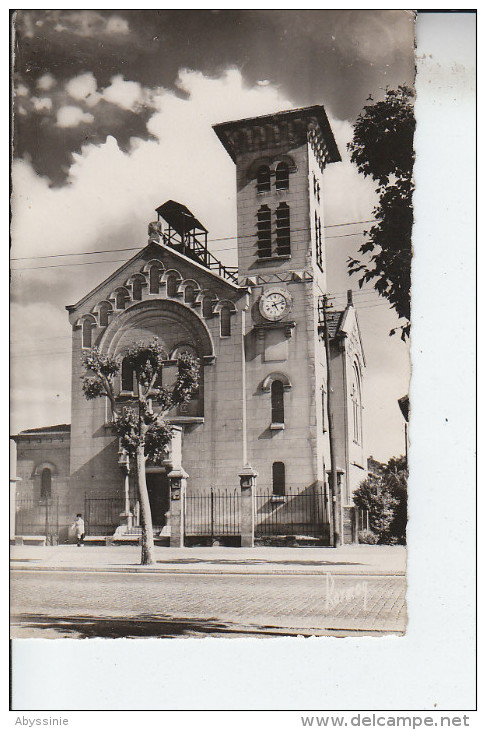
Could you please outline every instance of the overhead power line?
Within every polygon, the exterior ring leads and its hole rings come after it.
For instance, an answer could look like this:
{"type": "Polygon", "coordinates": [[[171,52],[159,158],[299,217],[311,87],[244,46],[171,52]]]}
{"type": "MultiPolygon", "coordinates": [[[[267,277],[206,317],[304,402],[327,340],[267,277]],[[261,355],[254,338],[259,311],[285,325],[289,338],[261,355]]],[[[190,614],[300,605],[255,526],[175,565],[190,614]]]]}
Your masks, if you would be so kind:
{"type": "MultiPolygon", "coordinates": [[[[90,251],[67,253],[60,253],[48,255],[20,257],[11,258],[12,262],[28,260],[37,260],[75,256],[83,256],[98,255],[106,253],[114,253],[140,250],[144,247],[137,246],[135,247],[128,247],[117,249],[107,249],[94,251],[90,251]]],[[[214,242],[235,240],[249,238],[256,238],[258,234],[247,234],[238,236],[209,239],[207,243],[214,243],[214,242]]],[[[327,225],[323,228],[334,228],[353,225],[357,225],[365,223],[376,222],[372,220],[364,220],[360,221],[348,222],[327,225]]],[[[362,235],[362,231],[355,233],[333,236],[326,236],[326,240],[333,238],[338,238],[357,235],[362,235]]],[[[311,230],[311,227],[292,229],[291,232],[297,232],[311,230]]],[[[234,247],[218,248],[215,252],[227,250],[233,250],[234,247]]]]}

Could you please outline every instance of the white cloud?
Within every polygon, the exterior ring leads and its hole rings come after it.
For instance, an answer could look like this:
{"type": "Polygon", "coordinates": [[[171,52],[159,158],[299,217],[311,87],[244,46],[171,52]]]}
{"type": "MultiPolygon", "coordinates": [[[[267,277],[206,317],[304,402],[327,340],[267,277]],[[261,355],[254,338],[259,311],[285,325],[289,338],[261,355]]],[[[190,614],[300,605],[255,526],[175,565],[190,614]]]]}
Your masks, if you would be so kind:
{"type": "Polygon", "coordinates": [[[58,10],[50,11],[50,22],[55,23],[54,30],[58,32],[67,32],[75,34],[81,37],[94,37],[102,35],[109,36],[114,40],[118,36],[126,36],[130,30],[128,22],[119,16],[113,15],[107,18],[96,10],[76,10],[72,11],[58,10]]]}
{"type": "Polygon", "coordinates": [[[124,19],[118,16],[111,16],[108,20],[106,24],[106,32],[110,34],[120,34],[124,35],[129,33],[129,26],[128,22],[124,19]]]}
{"type": "Polygon", "coordinates": [[[91,72],[86,72],[70,79],[65,85],[65,88],[68,94],[74,99],[78,101],[86,101],[90,98],[95,97],[97,102],[99,98],[97,94],[97,82],[94,76],[91,72]]]}
{"type": "Polygon", "coordinates": [[[32,97],[31,101],[33,105],[35,111],[39,112],[44,111],[52,111],[52,102],[51,98],[47,97],[40,98],[32,97]]]}
{"type": "Polygon", "coordinates": [[[117,105],[124,109],[133,110],[144,102],[148,97],[148,92],[142,87],[140,83],[132,81],[125,81],[123,75],[116,75],[111,80],[111,84],[103,91],[102,96],[106,101],[117,105]]]}
{"type": "Polygon", "coordinates": [[[23,84],[19,84],[15,90],[17,95],[20,96],[25,97],[23,96],[28,96],[29,92],[29,89],[23,84]]]}
{"type": "Polygon", "coordinates": [[[54,78],[50,73],[46,73],[38,79],[37,84],[37,88],[43,91],[49,91],[55,86],[56,82],[54,78]]]}
{"type": "Polygon", "coordinates": [[[90,113],[84,112],[79,107],[68,105],[60,108],[57,113],[56,120],[57,125],[64,128],[77,126],[81,123],[89,123],[93,122],[94,118],[90,113]]]}

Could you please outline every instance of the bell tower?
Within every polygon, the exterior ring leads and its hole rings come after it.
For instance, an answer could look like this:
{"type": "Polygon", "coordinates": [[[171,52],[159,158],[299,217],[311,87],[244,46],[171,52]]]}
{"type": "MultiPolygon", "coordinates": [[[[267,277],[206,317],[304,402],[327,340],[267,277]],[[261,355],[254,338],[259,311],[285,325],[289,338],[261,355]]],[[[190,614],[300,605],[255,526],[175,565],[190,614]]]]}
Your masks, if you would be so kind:
{"type": "Polygon", "coordinates": [[[324,108],[318,105],[269,115],[218,124],[213,128],[236,166],[238,254],[238,282],[249,292],[249,306],[245,327],[245,369],[247,409],[248,457],[258,474],[259,489],[273,491],[274,501],[294,489],[304,492],[324,484],[326,469],[329,464],[329,443],[323,407],[327,390],[325,349],[318,335],[318,300],[327,289],[324,243],[324,172],[327,164],[341,160],[324,108]]]}
{"type": "Polygon", "coordinates": [[[246,278],[273,273],[306,270],[312,273],[320,287],[325,291],[325,275],[323,217],[323,187],[322,174],[327,164],[341,159],[323,106],[318,105],[269,115],[218,124],[213,128],[236,165],[237,190],[238,264],[240,283],[245,284],[246,278]]]}

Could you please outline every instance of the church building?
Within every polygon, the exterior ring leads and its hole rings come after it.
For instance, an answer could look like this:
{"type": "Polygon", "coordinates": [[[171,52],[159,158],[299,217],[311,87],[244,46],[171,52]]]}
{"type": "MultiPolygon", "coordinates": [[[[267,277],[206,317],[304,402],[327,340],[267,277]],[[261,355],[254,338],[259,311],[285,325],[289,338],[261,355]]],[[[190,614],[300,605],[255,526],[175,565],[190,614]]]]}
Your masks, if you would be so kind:
{"type": "MultiPolygon", "coordinates": [[[[192,353],[200,363],[200,385],[189,403],[169,413],[175,433],[163,465],[147,464],[147,480],[154,526],[161,541],[174,535],[175,510],[182,508],[182,542],[233,538],[238,545],[245,473],[251,477],[252,530],[257,538],[306,536],[330,545],[332,508],[329,489],[331,461],[327,403],[329,388],[323,327],[323,297],[328,290],[323,213],[327,166],[341,160],[324,107],[315,106],[218,124],[213,129],[236,168],[238,270],[224,266],[208,249],[208,230],[182,202],[168,200],[156,209],[157,219],[149,224],[149,243],[79,301],[66,307],[72,328],[72,424],[27,430],[14,437],[17,447],[17,534],[42,534],[44,504],[55,504],[58,540],[67,539],[68,526],[79,511],[85,517],[88,535],[126,538],[139,530],[136,478],[111,427],[109,404],[105,399],[86,400],[82,390],[82,352],[94,346],[121,359],[121,371],[116,385],[119,404],[129,403],[133,395],[133,374],[122,359],[130,345],[158,338],[165,351],[162,385],[174,383],[180,353],[192,353]],[[171,498],[171,478],[185,487],[183,507],[171,498]]],[[[350,292],[345,310],[326,313],[329,337],[335,455],[340,495],[340,527],[345,543],[354,540],[357,530],[351,494],[367,475],[363,435],[363,385],[365,362],[356,312],[350,292]]],[[[204,210],[196,213],[204,222],[204,210]]]]}

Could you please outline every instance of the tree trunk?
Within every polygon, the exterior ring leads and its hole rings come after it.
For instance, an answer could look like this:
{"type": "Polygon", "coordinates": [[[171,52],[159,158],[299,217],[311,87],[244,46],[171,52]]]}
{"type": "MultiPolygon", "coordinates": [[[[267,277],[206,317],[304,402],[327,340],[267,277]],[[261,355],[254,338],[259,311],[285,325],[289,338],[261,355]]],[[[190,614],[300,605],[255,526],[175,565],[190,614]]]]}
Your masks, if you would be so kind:
{"type": "Polygon", "coordinates": [[[146,481],[145,470],[145,458],[143,446],[138,446],[136,455],[138,487],[141,511],[142,537],[141,564],[147,565],[155,563],[154,548],[154,543],[150,503],[146,481]]]}

